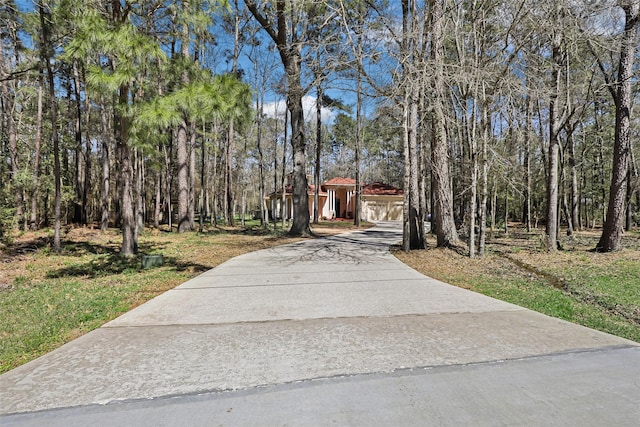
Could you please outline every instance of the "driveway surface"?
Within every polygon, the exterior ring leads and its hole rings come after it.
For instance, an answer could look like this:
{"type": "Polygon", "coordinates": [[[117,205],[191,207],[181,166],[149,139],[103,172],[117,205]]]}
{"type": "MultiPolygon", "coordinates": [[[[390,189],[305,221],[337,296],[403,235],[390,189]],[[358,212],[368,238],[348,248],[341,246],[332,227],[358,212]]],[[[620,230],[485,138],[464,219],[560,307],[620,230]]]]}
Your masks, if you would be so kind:
{"type": "Polygon", "coordinates": [[[226,425],[230,426],[411,425],[594,425],[639,426],[640,422],[640,344],[549,317],[431,279],[407,267],[389,253],[389,246],[402,240],[399,223],[379,223],[375,228],[273,248],[239,256],[185,283],[92,332],[40,358],[0,376],[0,426],[161,426],[226,425]]]}

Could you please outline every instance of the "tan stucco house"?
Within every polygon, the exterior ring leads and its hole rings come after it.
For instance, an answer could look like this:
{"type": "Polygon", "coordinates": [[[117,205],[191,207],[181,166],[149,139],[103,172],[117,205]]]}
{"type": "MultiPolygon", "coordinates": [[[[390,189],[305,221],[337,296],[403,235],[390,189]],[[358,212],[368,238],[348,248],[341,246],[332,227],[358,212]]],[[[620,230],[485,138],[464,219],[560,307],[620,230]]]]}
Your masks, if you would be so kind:
{"type": "MultiPolygon", "coordinates": [[[[367,221],[394,220],[401,220],[403,209],[403,190],[386,184],[377,182],[362,186],[361,197],[362,204],[361,213],[361,219],[367,221]]],[[[320,217],[326,219],[352,219],[354,215],[356,190],[356,181],[351,178],[335,177],[321,184],[318,193],[320,217]]],[[[282,189],[267,196],[267,202],[271,217],[281,218],[282,189]]],[[[287,219],[293,216],[292,188],[290,184],[285,187],[284,192],[286,207],[284,211],[287,219]]],[[[309,211],[312,215],[314,208],[314,202],[316,189],[314,185],[308,185],[307,192],[309,200],[309,211]]]]}

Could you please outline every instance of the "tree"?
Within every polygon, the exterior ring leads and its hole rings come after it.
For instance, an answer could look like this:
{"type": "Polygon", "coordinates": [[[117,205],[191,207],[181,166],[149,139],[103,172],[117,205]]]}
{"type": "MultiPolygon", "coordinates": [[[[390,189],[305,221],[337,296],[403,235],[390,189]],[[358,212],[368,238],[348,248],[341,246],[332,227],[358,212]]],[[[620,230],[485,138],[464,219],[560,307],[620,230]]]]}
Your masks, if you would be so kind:
{"type": "Polygon", "coordinates": [[[97,53],[98,60],[87,67],[87,79],[89,86],[102,95],[111,97],[115,103],[113,110],[113,124],[120,169],[120,202],[123,239],[120,256],[131,256],[137,253],[138,227],[136,207],[134,149],[131,138],[131,125],[135,110],[142,100],[140,94],[144,92],[145,74],[149,63],[153,63],[165,57],[158,44],[150,38],[140,33],[133,23],[131,16],[133,4],[129,4],[123,8],[120,2],[112,2],[109,9],[102,14],[95,10],[85,10],[79,19],[77,35],[68,43],[66,48],[68,57],[91,57],[92,53],[97,53]]]}
{"type": "Polygon", "coordinates": [[[287,77],[287,107],[290,113],[291,129],[291,144],[293,152],[294,167],[293,172],[293,222],[289,234],[295,236],[310,235],[310,217],[307,192],[308,184],[306,174],[306,146],[304,130],[304,113],[302,103],[302,99],[306,91],[302,84],[302,50],[304,46],[309,21],[315,11],[313,5],[293,0],[276,0],[263,5],[254,0],[247,0],[246,4],[249,10],[276,45],[287,77]]]}
{"type": "Polygon", "coordinates": [[[51,103],[50,110],[50,115],[52,130],[52,147],[54,155],[54,176],[55,184],[54,217],[54,251],[60,254],[61,246],[61,200],[62,192],[61,188],[60,157],[58,126],[58,111],[55,93],[54,73],[51,63],[51,58],[53,54],[53,48],[50,37],[51,25],[51,15],[50,11],[48,12],[43,0],[38,2],[38,10],[40,21],[40,41],[41,61],[44,62],[46,71],[49,97],[51,103]]]}
{"type": "Polygon", "coordinates": [[[431,0],[431,29],[432,33],[431,50],[431,59],[435,68],[432,91],[435,95],[432,118],[431,141],[431,168],[433,176],[433,187],[435,202],[434,208],[435,228],[437,239],[437,246],[442,247],[455,246],[459,245],[459,239],[454,220],[452,192],[450,184],[449,159],[447,141],[446,120],[444,110],[445,94],[444,67],[444,26],[444,7],[443,0],[431,0]]]}
{"type": "Polygon", "coordinates": [[[625,13],[625,25],[621,43],[617,78],[610,89],[615,102],[615,130],[613,166],[606,220],[596,250],[604,252],[619,251],[622,247],[622,239],[624,232],[624,224],[629,164],[631,155],[630,132],[630,123],[632,100],[632,83],[634,56],[638,43],[637,29],[640,18],[640,3],[636,0],[621,0],[620,5],[625,13]]]}

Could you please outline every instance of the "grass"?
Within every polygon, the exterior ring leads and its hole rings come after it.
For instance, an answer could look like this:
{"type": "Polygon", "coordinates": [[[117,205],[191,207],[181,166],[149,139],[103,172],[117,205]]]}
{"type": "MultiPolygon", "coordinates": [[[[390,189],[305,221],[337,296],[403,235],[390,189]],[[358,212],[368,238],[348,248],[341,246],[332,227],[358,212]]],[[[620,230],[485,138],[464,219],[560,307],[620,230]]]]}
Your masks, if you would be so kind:
{"type": "MultiPolygon", "coordinates": [[[[0,248],[0,338],[0,374],[42,355],[83,334],[96,328],[144,302],[239,254],[299,240],[286,237],[281,231],[276,234],[262,231],[251,222],[247,228],[214,228],[203,233],[191,233],[179,234],[156,230],[145,232],[139,239],[140,255],[130,259],[121,258],[118,254],[121,238],[117,230],[103,232],[89,228],[69,228],[64,235],[61,255],[52,255],[49,248],[51,232],[26,233],[15,237],[11,245],[0,248]],[[143,269],[141,265],[141,254],[163,254],[163,267],[143,269]]],[[[320,235],[343,231],[353,226],[346,224],[323,223],[313,228],[320,235]]]]}
{"type": "MultiPolygon", "coordinates": [[[[541,250],[539,235],[514,229],[509,236],[499,235],[489,240],[486,257],[471,259],[452,250],[440,249],[429,249],[425,251],[414,251],[408,254],[396,251],[398,258],[420,272],[437,279],[552,316],[632,340],[640,342],[640,238],[634,233],[629,233],[625,238],[625,250],[615,253],[605,254],[591,252],[599,235],[594,232],[580,232],[574,238],[563,241],[564,250],[554,254],[541,250]]],[[[435,241],[429,240],[430,248],[435,247],[435,241]]]]}

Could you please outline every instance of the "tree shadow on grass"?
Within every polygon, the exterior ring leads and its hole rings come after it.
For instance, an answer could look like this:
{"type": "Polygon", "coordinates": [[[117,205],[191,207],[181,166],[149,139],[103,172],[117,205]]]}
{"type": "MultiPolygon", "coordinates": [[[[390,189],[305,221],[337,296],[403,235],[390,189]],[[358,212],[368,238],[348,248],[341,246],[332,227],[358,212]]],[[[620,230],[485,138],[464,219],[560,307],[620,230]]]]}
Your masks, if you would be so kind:
{"type": "MultiPolygon", "coordinates": [[[[120,257],[118,245],[109,245],[71,241],[64,244],[64,251],[66,256],[82,256],[88,253],[95,254],[89,261],[66,266],[50,271],[46,274],[46,278],[78,277],[93,278],[126,273],[135,273],[143,271],[142,262],[143,254],[152,253],[166,246],[169,242],[144,243],[139,246],[139,253],[132,257],[120,257]]],[[[199,264],[179,261],[176,257],[163,256],[163,266],[172,268],[176,271],[190,270],[198,273],[206,271],[213,267],[199,264]]]]}

